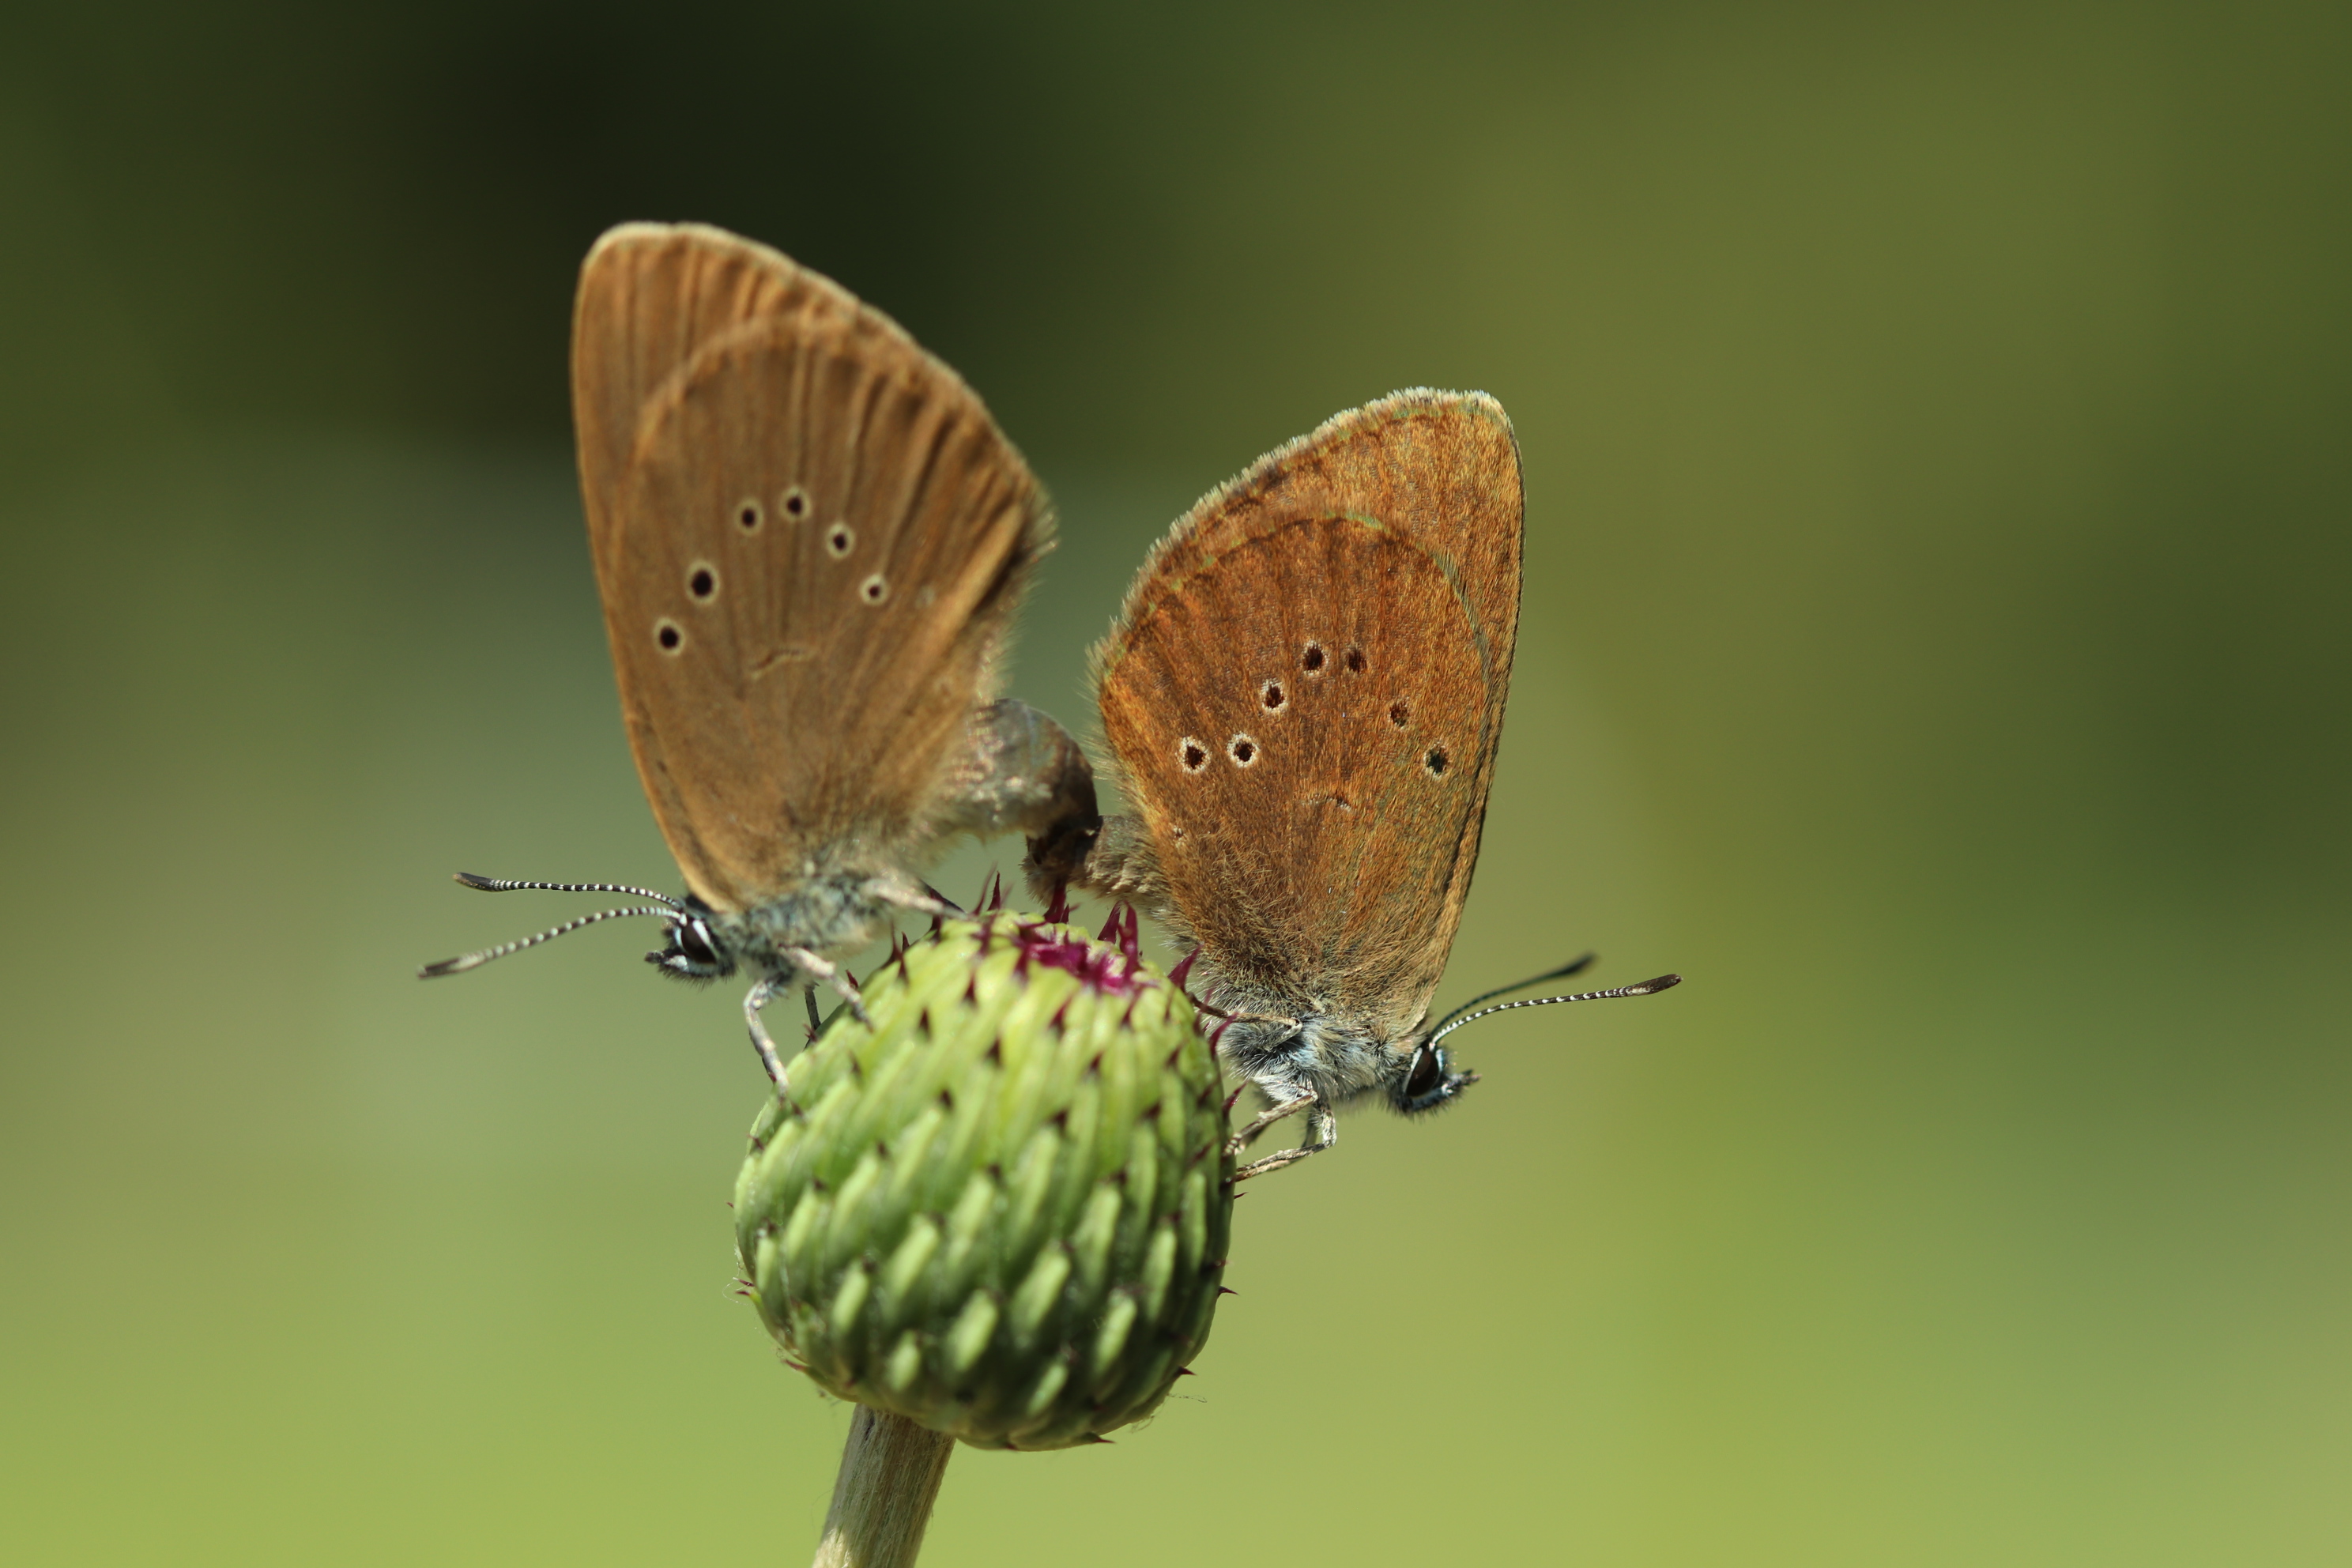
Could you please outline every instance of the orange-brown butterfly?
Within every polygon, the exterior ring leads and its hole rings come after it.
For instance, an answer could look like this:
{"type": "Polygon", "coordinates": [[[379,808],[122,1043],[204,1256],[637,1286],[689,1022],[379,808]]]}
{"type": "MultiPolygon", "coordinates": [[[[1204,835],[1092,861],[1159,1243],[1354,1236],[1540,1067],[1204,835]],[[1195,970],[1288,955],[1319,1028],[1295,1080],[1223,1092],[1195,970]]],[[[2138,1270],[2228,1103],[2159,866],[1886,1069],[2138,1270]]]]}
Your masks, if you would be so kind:
{"type": "Polygon", "coordinates": [[[699,980],[751,972],[744,1015],[763,1063],[781,1090],[785,1068],[759,1014],[779,994],[826,981],[857,1008],[856,985],[833,960],[875,938],[896,912],[948,910],[918,875],[924,856],[949,836],[1093,821],[1094,784],[1085,756],[1053,721],[1016,702],[991,702],[1000,646],[1053,524],[1041,487],[969,387],[892,321],[779,253],[709,226],[628,224],[604,234],[583,264],[575,311],[572,384],[589,535],[629,740],[642,783],[689,890],[682,899],[619,885],[530,883],[461,875],[467,887],[617,891],[656,900],[653,906],[601,911],[530,939],[428,966],[425,975],[449,974],[601,920],[644,913],[666,922],[666,946],[646,956],[666,973],[699,980]]]}
{"type": "MultiPolygon", "coordinates": [[[[1100,717],[1131,815],[1106,818],[1072,879],[1076,885],[1138,903],[1195,949],[1191,977],[1222,1025],[1223,1054],[1263,1091],[1270,1108],[1235,1137],[1236,1148],[1286,1114],[1307,1116],[1300,1146],[1244,1168],[1254,1175],[1332,1145],[1339,1105],[1377,1089],[1397,1111],[1415,1114],[1452,1101],[1475,1077],[1453,1068],[1440,1041],[1510,986],[1427,1022],[1471,883],[1504,715],[1520,603],[1522,489],[1517,444],[1502,407],[1487,395],[1412,389],[1344,414],[1265,458],[1194,505],[1151,552],[1094,661],[1100,717]]],[[[1670,975],[1608,991],[1507,1003],[1504,1008],[1657,992],[1678,983],[1670,975]]],[[[1057,871],[1032,867],[1042,893],[1057,871]]]]}

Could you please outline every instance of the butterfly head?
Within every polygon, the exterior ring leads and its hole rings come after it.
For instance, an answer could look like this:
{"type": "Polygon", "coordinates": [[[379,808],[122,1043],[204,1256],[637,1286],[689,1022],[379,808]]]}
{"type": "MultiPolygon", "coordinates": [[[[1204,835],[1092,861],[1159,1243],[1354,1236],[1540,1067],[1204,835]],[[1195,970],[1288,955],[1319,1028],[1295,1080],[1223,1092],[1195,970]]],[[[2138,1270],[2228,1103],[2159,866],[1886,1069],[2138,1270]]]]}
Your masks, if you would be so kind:
{"type": "Polygon", "coordinates": [[[1476,1073],[1454,1069],[1444,1047],[1425,1038],[1408,1056],[1402,1058],[1386,1086],[1392,1107],[1401,1113],[1412,1116],[1452,1103],[1470,1084],[1478,1081],[1476,1073]]]}
{"type": "Polygon", "coordinates": [[[715,933],[710,923],[714,910],[690,893],[682,901],[678,911],[665,923],[664,946],[645,954],[646,961],[667,975],[693,982],[707,982],[733,974],[737,965],[727,946],[715,933]]]}

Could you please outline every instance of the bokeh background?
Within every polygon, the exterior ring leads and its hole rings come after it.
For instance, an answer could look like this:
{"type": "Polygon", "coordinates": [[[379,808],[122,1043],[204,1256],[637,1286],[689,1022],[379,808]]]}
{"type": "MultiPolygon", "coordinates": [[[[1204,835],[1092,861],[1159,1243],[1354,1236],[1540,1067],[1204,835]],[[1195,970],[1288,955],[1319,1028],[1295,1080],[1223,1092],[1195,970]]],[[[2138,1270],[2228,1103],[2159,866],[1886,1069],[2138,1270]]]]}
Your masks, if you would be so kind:
{"type": "Polygon", "coordinates": [[[2347,691],[2352,691],[2352,16],[2340,5],[1647,4],[1191,7],[154,4],[11,6],[0,35],[0,812],[11,890],[0,913],[0,1556],[17,1563],[793,1562],[815,1540],[846,1418],[780,1366],[730,1281],[727,1195],[761,1084],[727,995],[666,986],[635,961],[647,931],[607,928],[455,983],[417,985],[414,964],[550,921],[586,900],[475,900],[448,871],[675,882],[625,758],[571,476],[563,354],[577,259],[613,220],[697,217],[775,242],[894,313],[979,387],[1060,498],[1066,534],[1030,614],[1013,690],[1078,720],[1080,657],[1150,538],[1202,489],[1335,410],[1411,383],[1486,388],[1516,416],[1529,493],[1526,628],[1484,861],[1444,998],[1598,947],[1608,980],[1685,971],[1670,997],[1498,1018],[1462,1041],[1486,1084],[1432,1126],[1356,1116],[1337,1155],[1268,1183],[1241,1209],[1230,1299],[1185,1399],[1109,1450],[957,1458],[929,1544],[937,1563],[1499,1561],[1613,1564],[2339,1564],[2352,1554],[2352,1081],[2347,691]]]}

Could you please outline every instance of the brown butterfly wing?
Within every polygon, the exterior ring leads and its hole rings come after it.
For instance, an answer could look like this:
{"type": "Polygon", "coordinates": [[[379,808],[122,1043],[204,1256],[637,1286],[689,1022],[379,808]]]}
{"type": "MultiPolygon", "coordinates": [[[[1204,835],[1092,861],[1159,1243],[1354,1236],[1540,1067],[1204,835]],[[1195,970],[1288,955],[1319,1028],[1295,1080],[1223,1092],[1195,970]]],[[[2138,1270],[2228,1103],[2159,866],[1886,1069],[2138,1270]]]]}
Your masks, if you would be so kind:
{"type": "Polygon", "coordinates": [[[847,290],[770,248],[709,226],[633,223],[618,226],[601,236],[584,262],[575,304],[572,374],[580,467],[592,537],[600,540],[615,523],[617,489],[637,435],[639,417],[652,394],[702,345],[736,326],[764,317],[796,317],[811,323],[849,321],[864,308],[847,290]]]}
{"type": "MultiPolygon", "coordinates": [[[[964,384],[880,314],[853,307],[761,311],[701,338],[647,396],[593,550],[632,747],[660,826],[692,890],[722,910],[752,907],[815,872],[887,865],[929,836],[943,778],[991,682],[994,650],[1051,525],[1032,474],[964,384]]],[[[583,396],[583,473],[595,411],[583,396]]]]}
{"type": "MultiPolygon", "coordinates": [[[[1160,906],[1192,929],[1221,968],[1255,968],[1254,982],[1304,1006],[1303,984],[1345,984],[1350,995],[1372,998],[1392,1029],[1412,1026],[1442,974],[1475,869],[1515,648],[1521,570],[1523,491],[1517,444],[1502,407],[1486,395],[1411,389],[1341,415],[1264,458],[1195,505],[1153,552],[1130,590],[1119,625],[1095,653],[1103,720],[1139,818],[1139,832],[1115,823],[1104,832],[1105,863],[1121,888],[1160,906]],[[1307,636],[1298,606],[1307,603],[1351,616],[1381,612],[1391,628],[1432,636],[1450,650],[1431,690],[1438,701],[1474,704],[1441,713],[1450,729],[1476,735],[1475,744],[1450,753],[1446,778],[1461,786],[1443,808],[1356,830],[1382,835],[1370,864],[1395,879],[1390,900],[1310,908],[1328,894],[1298,884],[1299,871],[1270,869],[1244,846],[1211,887],[1181,868],[1189,854],[1163,802],[1176,800],[1146,737],[1150,707],[1182,683],[1171,658],[1199,658],[1203,669],[1224,669],[1218,647],[1157,648],[1130,662],[1144,630],[1254,542],[1276,541],[1298,522],[1338,515],[1372,521],[1391,536],[1420,545],[1445,584],[1442,595],[1421,572],[1391,578],[1387,605],[1361,605],[1369,581],[1347,577],[1304,586],[1318,597],[1268,603],[1293,635],[1307,636]],[[1464,622],[1480,674],[1475,689],[1459,662],[1455,623],[1464,622]],[[1329,922],[1357,934],[1334,943],[1329,922]]],[[[1326,868],[1321,841],[1285,841],[1305,868],[1326,868]]],[[[1439,713],[1423,700],[1417,723],[1439,713]]]]}
{"type": "Polygon", "coordinates": [[[1146,825],[1166,896],[1222,977],[1270,1004],[1310,1011],[1361,1013],[1392,1037],[1417,1022],[1444,971],[1475,849],[1497,727],[1471,609],[1445,565],[1411,537],[1355,517],[1297,520],[1250,538],[1185,575],[1163,574],[1146,613],[1121,631],[1104,662],[1099,697],[1108,738],[1123,765],[1131,805],[1146,825]]]}
{"type": "Polygon", "coordinates": [[[1452,563],[1474,616],[1489,668],[1496,674],[1492,699],[1500,710],[1514,655],[1521,571],[1523,491],[1519,456],[1511,424],[1498,402],[1486,395],[1418,388],[1402,391],[1334,416],[1316,430],[1276,450],[1206,497],[1173,525],[1131,588],[1125,617],[1139,614],[1159,572],[1184,575],[1234,544],[1304,517],[1349,514],[1374,518],[1391,529],[1411,534],[1434,555],[1452,563]]]}

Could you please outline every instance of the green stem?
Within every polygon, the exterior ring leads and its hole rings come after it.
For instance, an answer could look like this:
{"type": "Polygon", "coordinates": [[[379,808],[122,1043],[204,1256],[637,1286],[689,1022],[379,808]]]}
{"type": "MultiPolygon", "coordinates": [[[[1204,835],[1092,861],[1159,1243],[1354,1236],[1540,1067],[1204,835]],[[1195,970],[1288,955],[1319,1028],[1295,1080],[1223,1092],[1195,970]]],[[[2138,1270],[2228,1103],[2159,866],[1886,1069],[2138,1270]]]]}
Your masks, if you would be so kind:
{"type": "Polygon", "coordinates": [[[902,1417],[860,1405],[856,1408],[826,1523],[812,1568],[912,1568],[955,1440],[902,1417]]]}

